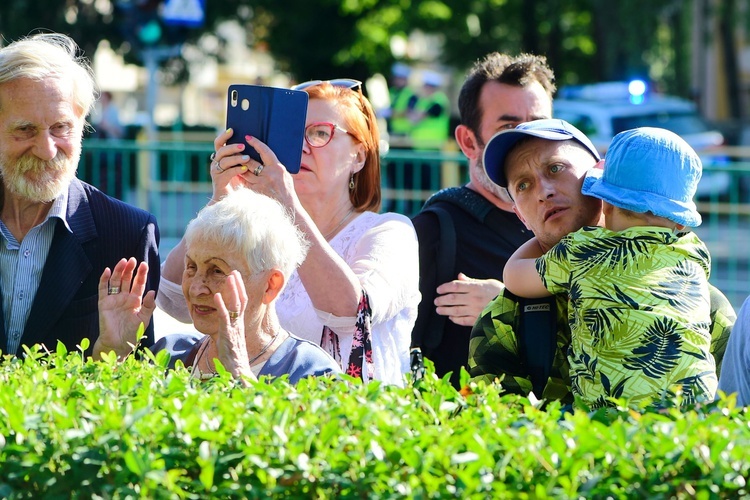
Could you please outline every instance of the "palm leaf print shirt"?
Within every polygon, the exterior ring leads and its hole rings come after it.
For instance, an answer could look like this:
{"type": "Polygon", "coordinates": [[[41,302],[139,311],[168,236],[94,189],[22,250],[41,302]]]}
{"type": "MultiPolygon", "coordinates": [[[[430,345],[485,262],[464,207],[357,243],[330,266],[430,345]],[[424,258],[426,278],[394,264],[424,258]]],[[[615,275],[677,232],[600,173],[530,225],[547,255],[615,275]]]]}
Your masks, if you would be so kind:
{"type": "Polygon", "coordinates": [[[713,398],[717,387],[715,363],[710,351],[711,329],[709,288],[710,256],[706,245],[692,232],[674,234],[669,228],[649,227],[632,227],[617,233],[601,227],[586,227],[567,236],[536,262],[536,267],[549,293],[568,295],[568,320],[572,337],[568,355],[572,391],[592,408],[608,405],[608,397],[627,398],[634,404],[681,389],[685,403],[713,398]]]}

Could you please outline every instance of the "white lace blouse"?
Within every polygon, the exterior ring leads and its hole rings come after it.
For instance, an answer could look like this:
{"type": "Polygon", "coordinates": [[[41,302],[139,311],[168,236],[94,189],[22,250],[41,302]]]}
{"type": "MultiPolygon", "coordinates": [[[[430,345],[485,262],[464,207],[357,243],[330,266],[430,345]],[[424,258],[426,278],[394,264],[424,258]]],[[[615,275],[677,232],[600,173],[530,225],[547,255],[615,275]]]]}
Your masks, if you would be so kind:
{"type": "MultiPolygon", "coordinates": [[[[375,378],[389,384],[404,385],[403,374],[409,370],[409,351],[411,335],[420,301],[418,245],[415,231],[409,219],[401,214],[364,212],[352,220],[330,241],[330,245],[344,260],[358,277],[363,288],[369,295],[372,312],[372,341],[375,378]]],[[[339,336],[341,357],[344,363],[348,362],[357,317],[340,317],[315,309],[298,275],[295,270],[275,305],[282,328],[302,338],[320,344],[323,326],[327,326],[339,336]]],[[[162,278],[157,299],[159,307],[180,321],[189,322],[190,318],[180,286],[162,278]]]]}

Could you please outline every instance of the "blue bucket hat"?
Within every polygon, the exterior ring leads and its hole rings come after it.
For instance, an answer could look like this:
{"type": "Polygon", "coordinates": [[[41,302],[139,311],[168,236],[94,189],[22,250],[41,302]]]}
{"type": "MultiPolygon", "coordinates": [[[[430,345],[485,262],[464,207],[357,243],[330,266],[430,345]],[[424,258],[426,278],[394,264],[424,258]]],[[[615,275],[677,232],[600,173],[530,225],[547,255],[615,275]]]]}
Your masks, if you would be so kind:
{"type": "Polygon", "coordinates": [[[600,156],[596,148],[584,133],[566,121],[559,119],[542,119],[519,124],[516,128],[504,130],[495,134],[488,142],[483,153],[483,161],[485,170],[490,179],[499,186],[507,188],[507,179],[505,173],[505,160],[508,154],[520,140],[529,137],[535,137],[553,141],[575,140],[591,153],[596,160],[600,161],[600,156]]]}
{"type": "Polygon", "coordinates": [[[693,199],[702,171],[701,161],[695,152],[683,139],[673,132],[659,128],[643,127],[618,133],[611,143],[605,158],[604,169],[593,169],[588,172],[582,187],[582,193],[601,199],[615,206],[638,213],[650,212],[687,227],[698,227],[702,220],[693,199]]]}

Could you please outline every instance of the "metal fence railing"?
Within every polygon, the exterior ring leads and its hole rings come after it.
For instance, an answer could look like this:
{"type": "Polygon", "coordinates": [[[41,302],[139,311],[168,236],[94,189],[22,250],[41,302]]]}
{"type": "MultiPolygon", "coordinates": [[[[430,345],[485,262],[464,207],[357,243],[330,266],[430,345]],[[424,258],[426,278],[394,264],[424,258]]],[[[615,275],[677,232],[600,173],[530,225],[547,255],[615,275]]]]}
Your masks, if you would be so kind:
{"type": "MultiPolygon", "coordinates": [[[[159,222],[162,238],[163,255],[179,240],[187,223],[207,201],[212,193],[207,160],[214,147],[209,143],[110,141],[86,139],[78,174],[80,178],[95,185],[107,193],[154,213],[159,222]]],[[[726,148],[704,158],[704,175],[709,192],[697,200],[704,224],[694,230],[707,244],[712,256],[712,283],[724,292],[737,309],[750,291],[750,149],[726,148]]],[[[442,187],[459,185],[468,181],[468,165],[465,157],[458,152],[432,152],[392,149],[383,157],[383,211],[393,211],[410,216],[415,214],[430,195],[442,187]]]]}

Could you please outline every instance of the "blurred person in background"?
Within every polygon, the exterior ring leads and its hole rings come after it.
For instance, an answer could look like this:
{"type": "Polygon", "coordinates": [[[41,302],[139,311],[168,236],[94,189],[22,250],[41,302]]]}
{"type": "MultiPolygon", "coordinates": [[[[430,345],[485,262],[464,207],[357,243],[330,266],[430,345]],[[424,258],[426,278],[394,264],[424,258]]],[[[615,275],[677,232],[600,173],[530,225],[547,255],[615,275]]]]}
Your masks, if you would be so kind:
{"type": "MultiPolygon", "coordinates": [[[[443,151],[448,144],[451,112],[449,99],[443,89],[445,79],[439,72],[424,69],[421,73],[422,85],[413,109],[408,112],[408,120],[410,121],[409,142],[411,148],[418,151],[443,151]]],[[[402,174],[394,177],[403,179],[400,183],[394,181],[393,186],[407,196],[407,200],[403,212],[411,215],[419,211],[425,197],[422,193],[432,193],[440,188],[441,162],[430,159],[404,161],[402,174]]]]}
{"type": "MultiPolygon", "coordinates": [[[[392,67],[391,83],[389,89],[390,107],[384,111],[387,118],[388,133],[387,137],[389,148],[402,149],[412,149],[411,133],[413,128],[412,115],[419,98],[417,91],[410,83],[410,78],[413,72],[411,67],[398,61],[392,67]]],[[[399,193],[404,193],[405,190],[413,187],[414,160],[389,160],[384,165],[383,184],[399,193]]],[[[384,210],[393,211],[396,203],[391,199],[384,210]]],[[[404,213],[411,212],[407,207],[404,213]]]]}
{"type": "Polygon", "coordinates": [[[464,186],[445,189],[433,195],[413,221],[419,239],[421,303],[412,341],[432,361],[439,377],[453,371],[452,382],[458,387],[460,368],[467,363],[471,330],[475,321],[484,308],[502,289],[501,279],[504,266],[511,254],[532,235],[514,213],[512,201],[507,192],[488,179],[482,163],[482,156],[486,142],[497,132],[526,121],[548,118],[552,116],[552,96],[555,90],[553,73],[543,57],[526,54],[511,56],[494,52],[477,61],[470,70],[461,88],[458,105],[462,123],[455,130],[456,141],[469,162],[469,183],[464,186]]]}
{"type": "Polygon", "coordinates": [[[422,89],[414,106],[408,115],[412,123],[410,135],[413,148],[419,150],[442,150],[449,138],[450,118],[450,101],[442,88],[445,82],[443,76],[432,70],[423,70],[422,75],[422,89]]]}
{"type": "MultiPolygon", "coordinates": [[[[377,214],[381,201],[379,134],[371,105],[363,95],[359,81],[340,79],[331,81],[311,81],[293,87],[310,94],[300,172],[291,176],[267,146],[254,137],[245,137],[247,144],[259,152],[262,164],[243,154],[246,144],[225,144],[234,131],[229,130],[217,136],[211,169],[213,193],[209,206],[243,185],[279,200],[293,216],[295,222],[311,245],[308,255],[297,271],[293,273],[277,304],[281,327],[319,345],[335,358],[345,372],[369,382],[373,378],[391,384],[403,385],[409,365],[409,342],[419,300],[417,239],[409,218],[393,213],[377,214]]],[[[157,299],[159,307],[183,322],[188,314],[178,292],[184,266],[185,245],[183,240],[168,256],[162,268],[163,284],[157,299]]]]}
{"type": "MultiPolygon", "coordinates": [[[[187,227],[184,238],[186,252],[182,283],[184,300],[195,327],[201,334],[174,334],[161,337],[151,349],[155,354],[165,349],[170,355],[170,369],[179,360],[198,377],[207,378],[216,374],[215,359],[236,378],[253,380],[261,376],[277,377],[287,375],[293,385],[303,377],[340,373],[340,368],[333,358],[315,344],[301,339],[281,327],[276,311],[276,300],[296,267],[303,261],[307,250],[307,243],[284,208],[276,201],[241,187],[218,202],[203,208],[187,227]]],[[[136,336],[140,323],[149,324],[155,307],[154,291],[146,292],[147,264],[141,263],[135,276],[136,261],[122,259],[111,271],[108,267],[102,274],[99,285],[100,335],[93,348],[96,359],[103,353],[114,352],[121,358],[129,355],[137,341],[136,336]],[[108,293],[112,286],[121,291],[114,294],[108,293]]]]}
{"type": "Polygon", "coordinates": [[[414,109],[418,100],[418,95],[409,83],[409,78],[412,72],[409,66],[401,62],[393,64],[391,83],[389,87],[390,107],[387,112],[387,119],[389,138],[392,147],[410,147],[410,141],[409,137],[412,129],[412,123],[408,116],[414,109]]]}
{"type": "Polygon", "coordinates": [[[104,139],[122,139],[124,136],[124,128],[121,123],[119,113],[119,109],[113,101],[113,94],[107,90],[100,93],[99,102],[99,107],[93,114],[92,124],[95,131],[91,136],[104,139]]]}
{"type": "MultiPolygon", "coordinates": [[[[47,33],[18,40],[0,49],[0,174],[2,185],[2,210],[0,214],[0,287],[3,303],[0,313],[0,348],[4,353],[15,354],[25,345],[43,344],[49,350],[54,350],[59,340],[71,351],[85,338],[95,341],[99,334],[97,299],[99,275],[106,267],[115,265],[122,255],[132,255],[139,261],[148,263],[152,270],[145,278],[149,289],[157,290],[159,282],[158,225],[151,214],[116,200],[76,178],[86,120],[95,101],[95,86],[90,66],[79,54],[75,42],[66,35],[47,33]]],[[[153,326],[146,330],[145,346],[153,343],[153,326]]]]}
{"type": "MultiPolygon", "coordinates": [[[[113,94],[107,90],[100,93],[97,109],[92,113],[92,120],[93,131],[91,135],[92,138],[112,140],[122,140],[125,136],[125,129],[120,120],[119,109],[113,100],[113,94]]],[[[92,163],[97,169],[99,176],[94,180],[101,190],[119,199],[123,199],[124,193],[123,188],[122,153],[108,148],[99,152],[98,156],[92,163]]]]}

